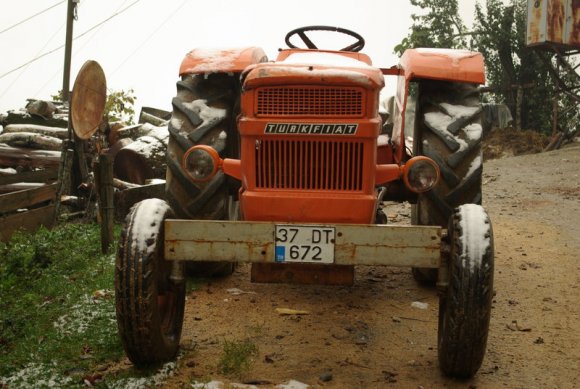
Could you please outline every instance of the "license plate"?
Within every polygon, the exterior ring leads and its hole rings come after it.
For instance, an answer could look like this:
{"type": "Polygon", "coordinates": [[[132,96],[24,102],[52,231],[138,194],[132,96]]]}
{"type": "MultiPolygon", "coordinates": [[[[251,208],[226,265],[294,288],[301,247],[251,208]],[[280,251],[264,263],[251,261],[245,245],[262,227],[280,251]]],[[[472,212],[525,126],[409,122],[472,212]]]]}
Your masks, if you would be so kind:
{"type": "Polygon", "coordinates": [[[335,228],[327,226],[312,226],[290,225],[276,225],[275,236],[275,262],[282,262],[319,263],[334,263],[335,233],[335,228]]]}

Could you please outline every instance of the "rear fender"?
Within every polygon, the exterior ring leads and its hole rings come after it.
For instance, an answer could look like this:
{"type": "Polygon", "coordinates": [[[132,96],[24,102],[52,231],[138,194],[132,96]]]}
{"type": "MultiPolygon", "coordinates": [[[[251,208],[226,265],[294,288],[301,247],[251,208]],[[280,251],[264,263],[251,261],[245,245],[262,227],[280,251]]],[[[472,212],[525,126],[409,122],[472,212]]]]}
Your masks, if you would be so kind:
{"type": "Polygon", "coordinates": [[[406,50],[401,58],[399,66],[394,69],[385,69],[383,73],[397,76],[397,91],[394,103],[394,124],[392,140],[397,147],[394,156],[396,161],[400,162],[404,159],[405,141],[405,122],[407,118],[408,98],[409,85],[411,81],[419,79],[430,79],[454,82],[461,82],[481,84],[485,83],[485,73],[484,60],[481,53],[465,50],[447,49],[419,48],[406,50]]]}
{"type": "Polygon", "coordinates": [[[406,79],[410,80],[419,78],[424,79],[428,79],[445,80],[459,82],[465,82],[481,84],[485,83],[485,75],[484,60],[481,53],[466,50],[448,49],[419,48],[406,50],[400,60],[400,66],[406,79]]]}
{"type": "Polygon", "coordinates": [[[187,74],[231,73],[241,73],[247,66],[258,63],[268,61],[267,57],[265,53],[261,48],[255,47],[247,47],[245,48],[223,49],[195,49],[189,52],[182,61],[179,72],[180,76],[187,74]]]}

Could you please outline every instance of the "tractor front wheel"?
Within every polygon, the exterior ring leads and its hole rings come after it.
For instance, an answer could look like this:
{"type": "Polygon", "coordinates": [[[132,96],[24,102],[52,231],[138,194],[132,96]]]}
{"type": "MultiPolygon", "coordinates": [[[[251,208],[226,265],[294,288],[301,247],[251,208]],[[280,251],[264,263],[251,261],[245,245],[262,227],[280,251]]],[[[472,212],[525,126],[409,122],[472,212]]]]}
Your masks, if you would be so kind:
{"type": "Polygon", "coordinates": [[[115,269],[116,312],[119,334],[128,357],[137,366],[145,366],[173,359],[177,353],[182,329],[185,299],[185,284],[183,276],[183,263],[165,261],[163,257],[164,227],[164,220],[173,216],[170,206],[165,201],[157,199],[147,199],[134,206],[127,217],[125,226],[121,235],[115,269]]]}
{"type": "Polygon", "coordinates": [[[448,265],[449,269],[449,284],[445,293],[440,296],[438,339],[438,352],[440,369],[448,376],[466,378],[473,376],[481,365],[485,353],[490,319],[493,291],[494,253],[493,236],[490,219],[481,206],[473,204],[465,204],[456,209],[449,223],[448,235],[451,251],[448,265]]]}

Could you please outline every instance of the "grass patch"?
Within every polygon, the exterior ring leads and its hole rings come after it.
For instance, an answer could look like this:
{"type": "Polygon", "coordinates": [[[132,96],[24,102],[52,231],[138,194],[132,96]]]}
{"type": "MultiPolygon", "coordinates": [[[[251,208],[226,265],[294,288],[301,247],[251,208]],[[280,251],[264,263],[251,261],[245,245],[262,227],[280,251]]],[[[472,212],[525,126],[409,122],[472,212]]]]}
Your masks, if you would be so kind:
{"type": "Polygon", "coordinates": [[[120,359],[123,355],[122,347],[117,335],[114,301],[114,255],[102,255],[100,251],[100,227],[95,224],[67,224],[51,230],[41,229],[34,234],[16,233],[9,243],[0,243],[0,338],[0,381],[14,387],[27,384],[42,385],[70,386],[82,382],[82,377],[103,362],[120,359]]]}
{"type": "Polygon", "coordinates": [[[249,371],[253,361],[253,357],[258,356],[258,349],[256,345],[248,339],[241,341],[229,341],[225,340],[223,343],[223,351],[218,364],[218,370],[226,376],[233,376],[240,378],[245,373],[249,371]]]}

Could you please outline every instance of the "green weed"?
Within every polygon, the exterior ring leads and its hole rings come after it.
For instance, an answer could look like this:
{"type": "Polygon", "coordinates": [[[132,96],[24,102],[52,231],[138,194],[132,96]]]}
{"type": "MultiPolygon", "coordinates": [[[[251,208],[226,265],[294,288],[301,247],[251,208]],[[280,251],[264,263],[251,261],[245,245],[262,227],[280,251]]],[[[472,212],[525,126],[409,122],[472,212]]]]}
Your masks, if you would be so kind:
{"type": "Polygon", "coordinates": [[[218,370],[226,376],[235,376],[239,378],[245,373],[249,371],[253,361],[253,357],[258,356],[258,349],[256,345],[248,339],[241,341],[229,341],[225,340],[223,343],[223,350],[222,355],[218,364],[218,370]]]}

